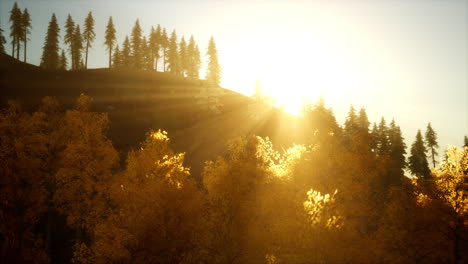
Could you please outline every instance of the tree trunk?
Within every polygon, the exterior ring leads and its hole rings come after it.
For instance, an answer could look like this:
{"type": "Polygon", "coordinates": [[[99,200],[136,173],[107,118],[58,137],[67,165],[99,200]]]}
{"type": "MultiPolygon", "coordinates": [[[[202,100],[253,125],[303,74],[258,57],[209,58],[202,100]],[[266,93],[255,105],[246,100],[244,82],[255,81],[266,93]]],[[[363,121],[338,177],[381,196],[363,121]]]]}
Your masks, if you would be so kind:
{"type": "Polygon", "coordinates": [[[17,51],[16,49],[17,55],[16,56],[17,60],[19,60],[20,54],[20,41],[18,37],[17,44],[17,51]]]}
{"type": "Polygon", "coordinates": [[[15,53],[16,43],[15,38],[12,43],[12,56],[14,59],[15,53]]]}
{"type": "Polygon", "coordinates": [[[27,52],[27,41],[25,37],[24,46],[24,61],[26,64],[27,52]]]}
{"type": "Polygon", "coordinates": [[[433,166],[435,169],[435,160],[434,149],[432,146],[431,150],[432,156],[433,166]]]}
{"type": "Polygon", "coordinates": [[[87,42],[86,47],[86,52],[85,65],[85,69],[87,69],[88,58],[88,54],[89,42],[87,42]]]}
{"type": "Polygon", "coordinates": [[[158,58],[156,58],[155,61],[155,71],[159,70],[158,69],[158,58]]]}
{"type": "Polygon", "coordinates": [[[112,53],[112,49],[113,48],[109,47],[109,69],[111,69],[111,65],[112,53]]]}

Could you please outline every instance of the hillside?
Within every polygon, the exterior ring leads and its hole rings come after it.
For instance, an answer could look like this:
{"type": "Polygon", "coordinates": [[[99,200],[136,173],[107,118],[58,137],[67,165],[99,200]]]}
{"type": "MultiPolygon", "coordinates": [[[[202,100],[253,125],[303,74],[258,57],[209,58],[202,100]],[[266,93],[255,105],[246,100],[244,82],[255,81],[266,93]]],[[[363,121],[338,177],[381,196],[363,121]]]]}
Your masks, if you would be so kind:
{"type": "Polygon", "coordinates": [[[226,89],[209,87],[202,81],[193,81],[182,78],[176,78],[166,73],[156,72],[127,72],[104,69],[94,69],[70,72],[56,71],[45,71],[36,66],[20,62],[3,53],[0,57],[0,69],[1,105],[10,99],[19,100],[25,109],[32,110],[39,104],[43,96],[55,96],[66,109],[72,107],[77,97],[82,93],[89,95],[93,98],[93,110],[108,113],[110,121],[109,136],[123,159],[128,150],[138,148],[146,133],[152,129],[162,129],[168,131],[174,150],[186,153],[186,164],[192,168],[192,173],[198,177],[205,161],[214,159],[225,151],[226,142],[231,138],[251,133],[270,138],[280,147],[290,145],[295,137],[293,133],[294,117],[279,110],[258,103],[248,97],[226,89]]]}

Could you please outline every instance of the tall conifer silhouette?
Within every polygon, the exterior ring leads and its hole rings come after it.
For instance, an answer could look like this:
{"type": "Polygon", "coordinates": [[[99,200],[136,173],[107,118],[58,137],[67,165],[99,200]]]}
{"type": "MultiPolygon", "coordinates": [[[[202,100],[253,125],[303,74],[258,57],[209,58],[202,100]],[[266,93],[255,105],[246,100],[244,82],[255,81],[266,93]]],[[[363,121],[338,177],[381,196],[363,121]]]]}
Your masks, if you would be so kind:
{"type": "Polygon", "coordinates": [[[5,53],[5,48],[6,40],[3,34],[3,30],[0,25],[0,53],[5,53]]]}
{"type": "Polygon", "coordinates": [[[132,54],[133,66],[136,69],[141,69],[143,64],[142,57],[141,45],[142,41],[142,30],[138,19],[137,19],[134,26],[132,30],[131,37],[130,42],[131,40],[131,50],[132,54]]]}
{"type": "Polygon", "coordinates": [[[116,42],[116,34],[115,25],[114,27],[112,16],[109,18],[105,33],[105,40],[104,44],[105,44],[107,49],[109,52],[109,68],[113,67],[112,66],[112,51],[114,46],[116,42]]]}
{"type": "Polygon", "coordinates": [[[424,144],[423,138],[420,130],[418,130],[415,141],[412,145],[410,152],[410,156],[408,160],[408,167],[412,173],[416,176],[420,178],[429,179],[430,175],[430,170],[428,164],[426,153],[426,148],[424,144]]]}
{"type": "Polygon", "coordinates": [[[85,57],[85,69],[87,69],[89,48],[93,47],[92,46],[92,43],[95,39],[96,35],[94,31],[94,19],[92,15],[92,12],[89,12],[85,20],[85,23],[83,33],[83,40],[86,44],[85,57]]]}
{"type": "Polygon", "coordinates": [[[48,28],[43,48],[43,53],[41,59],[41,66],[47,69],[59,69],[59,33],[60,31],[55,14],[53,14],[50,22],[48,28]]]}
{"type": "Polygon", "coordinates": [[[12,56],[15,57],[15,54],[17,59],[19,59],[20,49],[20,42],[23,36],[22,17],[22,13],[18,6],[16,2],[15,2],[10,13],[10,17],[9,19],[11,23],[10,30],[10,36],[12,40],[11,42],[12,46],[12,56]]]}
{"type": "Polygon", "coordinates": [[[432,151],[430,153],[432,160],[433,166],[435,169],[435,156],[439,155],[438,154],[437,149],[439,146],[437,140],[437,136],[436,132],[432,128],[430,123],[428,123],[427,128],[425,135],[425,142],[428,149],[428,150],[432,151]]]}
{"type": "Polygon", "coordinates": [[[27,43],[29,39],[28,36],[31,33],[30,30],[32,27],[31,22],[31,18],[27,8],[25,9],[24,10],[22,16],[22,32],[23,34],[21,39],[23,40],[24,44],[24,62],[26,62],[27,58],[27,43]]]}
{"type": "Polygon", "coordinates": [[[82,53],[81,55],[83,48],[83,40],[79,25],[76,25],[73,35],[73,42],[72,46],[74,57],[73,61],[74,65],[73,69],[78,69],[82,68],[82,53]]]}
{"type": "Polygon", "coordinates": [[[65,33],[64,40],[65,44],[68,44],[68,48],[70,53],[71,62],[70,60],[71,65],[71,69],[74,70],[75,68],[75,63],[74,59],[75,57],[74,55],[73,42],[75,30],[75,23],[72,18],[70,14],[68,14],[68,15],[65,26],[65,33]]]}
{"type": "Polygon", "coordinates": [[[216,46],[215,41],[213,37],[212,36],[209,42],[207,52],[208,60],[208,64],[207,75],[206,77],[207,81],[213,84],[218,86],[220,84],[221,74],[221,68],[218,59],[218,52],[216,46]]]}

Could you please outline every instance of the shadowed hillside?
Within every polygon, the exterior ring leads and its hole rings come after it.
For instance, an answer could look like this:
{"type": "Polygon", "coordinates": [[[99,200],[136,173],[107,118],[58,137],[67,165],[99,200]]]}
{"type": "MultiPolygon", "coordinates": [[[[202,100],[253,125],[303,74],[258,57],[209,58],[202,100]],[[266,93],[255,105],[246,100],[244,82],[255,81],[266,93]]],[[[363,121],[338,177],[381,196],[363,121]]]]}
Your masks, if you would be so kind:
{"type": "Polygon", "coordinates": [[[291,115],[256,102],[250,98],[229,90],[207,86],[204,81],[173,77],[169,73],[119,71],[104,69],[98,69],[75,71],[47,71],[32,65],[20,62],[7,55],[0,54],[0,72],[1,104],[10,99],[18,100],[28,110],[35,108],[43,96],[52,96],[57,98],[64,108],[70,108],[75,102],[77,97],[83,93],[93,97],[93,111],[108,112],[110,120],[109,136],[121,154],[138,147],[150,130],[164,129],[170,133],[174,149],[187,154],[187,163],[192,169],[192,174],[198,176],[204,161],[213,159],[222,153],[225,148],[226,141],[234,137],[251,133],[270,138],[278,146],[283,147],[291,144],[295,136],[292,131],[297,131],[292,127],[295,118],[291,115]]]}

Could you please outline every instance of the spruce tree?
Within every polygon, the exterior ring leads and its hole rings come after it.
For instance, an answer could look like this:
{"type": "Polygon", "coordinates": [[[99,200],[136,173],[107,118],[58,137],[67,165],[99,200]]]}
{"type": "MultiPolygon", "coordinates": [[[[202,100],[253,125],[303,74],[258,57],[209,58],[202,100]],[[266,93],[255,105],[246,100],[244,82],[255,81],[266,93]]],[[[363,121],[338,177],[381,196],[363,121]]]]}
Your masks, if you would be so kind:
{"type": "Polygon", "coordinates": [[[82,60],[82,53],[81,55],[83,48],[83,40],[79,25],[76,25],[73,36],[73,42],[72,46],[74,57],[73,62],[74,60],[74,69],[78,69],[83,68],[84,64],[82,60]]]}
{"type": "Polygon", "coordinates": [[[388,130],[385,119],[382,117],[380,122],[378,126],[377,135],[377,143],[378,153],[379,155],[383,155],[388,154],[389,150],[388,130]]]}
{"type": "Polygon", "coordinates": [[[188,60],[187,51],[187,45],[185,40],[183,36],[182,36],[179,47],[179,51],[180,67],[180,74],[184,77],[186,77],[188,65],[189,64],[188,60]]]}
{"type": "Polygon", "coordinates": [[[157,29],[152,28],[152,31],[150,39],[150,45],[152,57],[152,60],[154,64],[153,66],[154,70],[158,71],[158,63],[160,56],[162,34],[160,25],[158,25],[157,29]]]}
{"type": "Polygon", "coordinates": [[[75,57],[73,51],[73,42],[75,30],[75,24],[70,14],[68,14],[68,15],[65,26],[65,33],[64,40],[65,44],[68,44],[69,52],[70,52],[71,64],[71,69],[74,70],[76,64],[74,60],[75,57]]]}
{"type": "Polygon", "coordinates": [[[388,131],[390,146],[389,152],[391,161],[391,167],[392,173],[391,175],[392,179],[390,179],[391,183],[399,183],[401,178],[404,174],[403,170],[406,165],[405,157],[406,151],[406,145],[403,138],[400,127],[396,125],[394,120],[392,120],[388,131]]]}
{"type": "Polygon", "coordinates": [[[10,13],[10,17],[9,19],[11,23],[10,30],[10,36],[12,40],[12,55],[14,58],[16,53],[16,58],[19,59],[20,46],[20,42],[23,37],[22,26],[22,15],[21,11],[18,7],[17,3],[15,2],[10,13]]]}
{"type": "Polygon", "coordinates": [[[217,86],[220,84],[221,74],[221,68],[219,64],[218,57],[218,55],[216,45],[213,37],[212,36],[209,42],[207,51],[208,61],[207,75],[206,78],[208,82],[212,84],[217,86]]]}
{"type": "Polygon", "coordinates": [[[466,136],[464,136],[464,146],[463,144],[464,147],[468,147],[468,137],[466,136]]]}
{"type": "Polygon", "coordinates": [[[193,76],[195,79],[199,79],[201,63],[201,54],[198,45],[195,45],[195,48],[193,56],[193,65],[194,69],[193,76]]]}
{"type": "Polygon", "coordinates": [[[112,16],[109,18],[105,33],[105,40],[104,44],[105,44],[107,49],[109,52],[109,68],[113,67],[112,66],[112,50],[116,42],[116,34],[115,25],[114,27],[112,16]]]}
{"type": "Polygon", "coordinates": [[[166,72],[167,58],[168,49],[169,41],[167,33],[165,28],[164,28],[161,35],[161,39],[160,43],[163,55],[163,71],[166,72]]]}
{"type": "Polygon", "coordinates": [[[113,62],[112,61],[113,65],[113,68],[117,69],[121,67],[121,56],[120,52],[119,47],[120,46],[116,45],[113,56],[112,60],[113,62]]]}
{"type": "Polygon", "coordinates": [[[131,64],[132,60],[131,55],[131,45],[128,37],[127,35],[124,41],[121,53],[121,65],[126,68],[128,68],[131,64]]]}
{"type": "Polygon", "coordinates": [[[371,151],[375,153],[376,154],[378,154],[378,136],[379,132],[378,131],[377,125],[374,121],[371,133],[370,141],[370,145],[371,151]]]}
{"type": "Polygon", "coordinates": [[[344,128],[344,135],[348,140],[352,140],[355,136],[358,130],[357,118],[356,112],[353,106],[351,105],[349,110],[348,115],[345,121],[344,128]]]}
{"type": "Polygon", "coordinates": [[[65,53],[65,52],[62,48],[61,53],[61,55],[59,61],[59,66],[60,64],[59,69],[62,70],[66,70],[68,65],[67,59],[65,53]]]}
{"type": "Polygon", "coordinates": [[[133,66],[136,69],[142,69],[142,63],[143,65],[142,56],[141,46],[142,40],[142,30],[139,23],[139,20],[137,19],[131,33],[131,50],[132,54],[133,66]]]}
{"type": "Polygon", "coordinates": [[[434,169],[435,167],[435,156],[439,155],[438,154],[437,149],[439,146],[437,140],[437,135],[435,131],[432,128],[430,123],[428,123],[425,135],[425,141],[427,149],[431,151],[430,155],[431,155],[434,169]]]}
{"type": "Polygon", "coordinates": [[[92,43],[95,39],[96,35],[94,31],[94,19],[92,15],[92,12],[89,12],[85,20],[85,23],[83,32],[82,36],[83,40],[86,44],[86,48],[85,53],[86,53],[85,58],[85,63],[84,68],[87,69],[88,61],[88,56],[89,48],[93,47],[92,46],[92,43]]]}
{"type": "Polygon", "coordinates": [[[24,62],[26,62],[27,58],[27,43],[29,39],[28,36],[31,33],[30,30],[32,27],[31,22],[31,18],[27,8],[25,9],[24,10],[22,16],[22,32],[23,34],[21,39],[23,40],[24,44],[24,62]]]}
{"type": "Polygon", "coordinates": [[[41,59],[41,67],[48,69],[59,69],[59,33],[60,31],[55,14],[53,14],[50,22],[48,28],[43,48],[43,53],[41,59]]]}
{"type": "Polygon", "coordinates": [[[3,30],[0,26],[0,53],[5,53],[5,47],[4,45],[6,44],[6,40],[3,34],[3,30]]]}
{"type": "Polygon", "coordinates": [[[359,112],[359,114],[357,118],[357,124],[361,132],[368,135],[369,133],[369,128],[370,124],[365,108],[361,108],[359,112]]]}
{"type": "Polygon", "coordinates": [[[415,141],[411,146],[410,155],[408,159],[408,167],[412,174],[419,178],[428,179],[430,178],[430,171],[427,159],[426,152],[426,148],[424,144],[423,138],[420,130],[418,130],[415,141]]]}
{"type": "Polygon", "coordinates": [[[179,75],[180,71],[180,64],[178,46],[177,39],[177,35],[175,30],[172,31],[171,37],[169,41],[168,50],[168,59],[167,57],[168,63],[168,71],[175,75],[179,75]]]}

